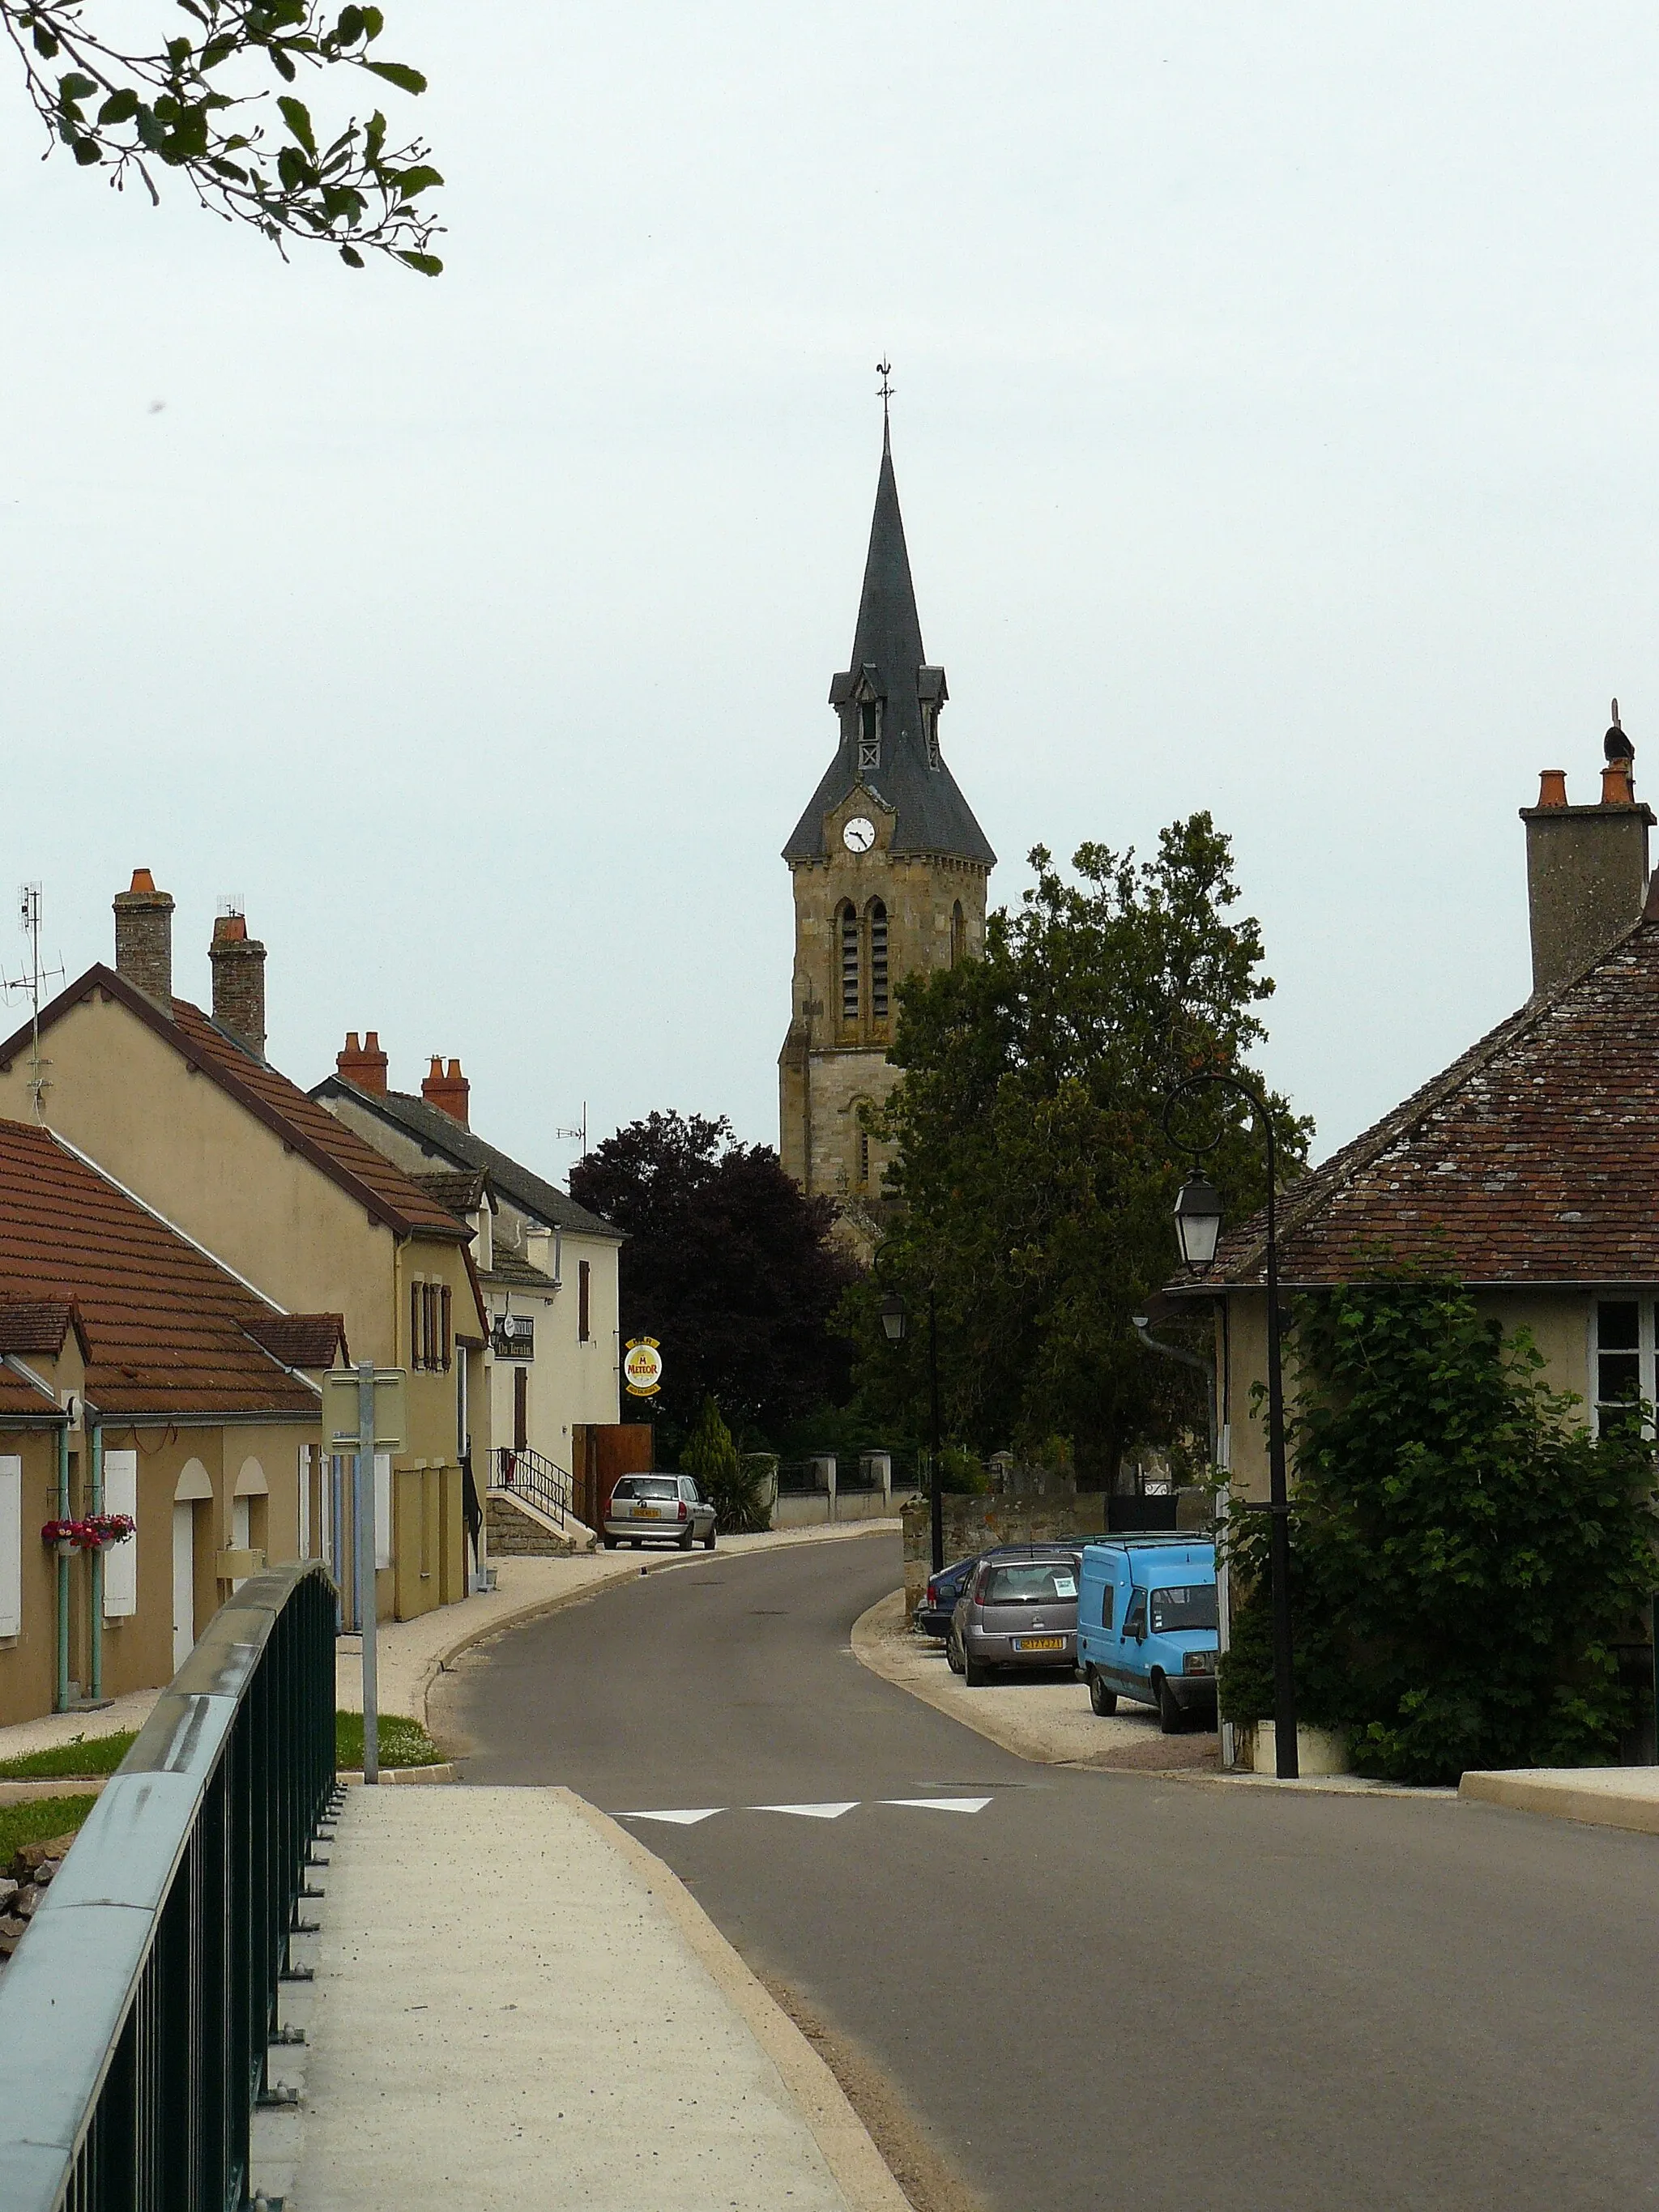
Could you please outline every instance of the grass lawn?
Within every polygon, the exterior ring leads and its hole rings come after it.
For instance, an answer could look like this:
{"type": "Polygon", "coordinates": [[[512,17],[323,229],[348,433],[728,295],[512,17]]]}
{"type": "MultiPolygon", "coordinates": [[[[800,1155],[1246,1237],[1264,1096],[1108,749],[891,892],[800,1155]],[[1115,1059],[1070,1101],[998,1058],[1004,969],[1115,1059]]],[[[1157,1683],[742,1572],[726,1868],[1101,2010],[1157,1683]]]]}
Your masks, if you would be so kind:
{"type": "MultiPolygon", "coordinates": [[[[417,1767],[443,1763],[444,1754],[418,1723],[404,1717],[380,1715],[377,1733],[381,1768],[417,1767]]],[[[339,1771],[359,1771],[363,1765],[364,1729],[362,1714],[340,1711],[337,1714],[336,1760],[339,1771]]]]}
{"type": "Polygon", "coordinates": [[[112,1774],[135,1739],[135,1731],[125,1731],[84,1741],[77,1737],[68,1743],[0,1761],[0,1778],[91,1778],[112,1774]]]}
{"type": "Polygon", "coordinates": [[[92,1794],[71,1796],[42,1798],[24,1803],[0,1808],[0,1870],[8,1863],[23,1844],[77,1830],[98,1800],[92,1794]]]}

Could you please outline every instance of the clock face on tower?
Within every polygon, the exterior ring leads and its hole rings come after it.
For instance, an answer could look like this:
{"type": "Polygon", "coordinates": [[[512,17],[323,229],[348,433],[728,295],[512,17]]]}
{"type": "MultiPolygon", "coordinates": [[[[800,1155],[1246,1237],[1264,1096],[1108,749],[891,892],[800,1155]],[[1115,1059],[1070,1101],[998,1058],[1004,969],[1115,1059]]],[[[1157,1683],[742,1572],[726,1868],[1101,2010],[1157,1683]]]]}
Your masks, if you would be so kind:
{"type": "Polygon", "coordinates": [[[844,844],[850,852],[862,854],[871,849],[875,841],[876,833],[874,826],[867,818],[860,816],[853,817],[845,825],[842,834],[844,844]]]}

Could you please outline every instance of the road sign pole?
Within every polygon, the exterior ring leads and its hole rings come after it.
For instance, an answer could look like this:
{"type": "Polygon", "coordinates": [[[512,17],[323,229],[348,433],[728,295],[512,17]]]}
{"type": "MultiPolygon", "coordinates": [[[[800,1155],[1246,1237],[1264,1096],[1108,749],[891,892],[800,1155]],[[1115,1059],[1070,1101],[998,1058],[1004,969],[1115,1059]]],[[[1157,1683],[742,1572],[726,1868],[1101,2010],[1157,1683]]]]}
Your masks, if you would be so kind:
{"type": "Polygon", "coordinates": [[[375,1406],[375,1367],[373,1361],[360,1362],[357,1369],[359,1414],[355,1546],[362,1652],[365,1784],[379,1783],[377,1648],[375,1406]]]}

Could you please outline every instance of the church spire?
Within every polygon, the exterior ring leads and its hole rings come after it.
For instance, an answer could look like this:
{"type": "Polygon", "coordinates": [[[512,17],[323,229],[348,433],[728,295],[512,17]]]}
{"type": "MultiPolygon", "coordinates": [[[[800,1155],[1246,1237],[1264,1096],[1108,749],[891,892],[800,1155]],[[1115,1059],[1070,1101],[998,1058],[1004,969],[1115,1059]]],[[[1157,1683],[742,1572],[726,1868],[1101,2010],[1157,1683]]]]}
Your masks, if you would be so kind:
{"type": "MultiPolygon", "coordinates": [[[[880,695],[908,708],[926,659],[891,455],[890,426],[884,419],[883,452],[849,671],[854,688],[865,671],[876,671],[874,681],[880,695]]],[[[918,727],[919,717],[913,710],[908,717],[912,729],[918,727]]]]}

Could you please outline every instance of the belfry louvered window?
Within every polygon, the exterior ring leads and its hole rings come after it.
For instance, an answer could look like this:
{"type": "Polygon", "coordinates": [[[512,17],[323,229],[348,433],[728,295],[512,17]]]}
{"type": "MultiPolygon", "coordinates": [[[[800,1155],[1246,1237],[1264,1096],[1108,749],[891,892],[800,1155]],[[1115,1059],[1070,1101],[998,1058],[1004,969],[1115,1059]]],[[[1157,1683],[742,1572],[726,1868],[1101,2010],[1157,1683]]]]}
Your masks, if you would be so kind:
{"type": "Polygon", "coordinates": [[[842,1016],[844,1021],[857,1022],[860,1010],[860,932],[856,913],[849,904],[841,910],[841,934],[842,1016]]]}
{"type": "Polygon", "coordinates": [[[859,750],[859,766],[860,770],[878,769],[880,765],[880,702],[871,699],[861,703],[859,750]]]}
{"type": "Polygon", "coordinates": [[[889,1010],[888,921],[884,904],[878,900],[872,902],[869,909],[871,958],[872,1012],[874,1019],[886,1019],[889,1010]]]}
{"type": "Polygon", "coordinates": [[[960,963],[966,956],[966,923],[963,906],[959,901],[953,905],[951,929],[951,963],[953,968],[960,963]]]}

